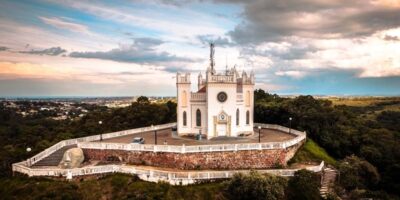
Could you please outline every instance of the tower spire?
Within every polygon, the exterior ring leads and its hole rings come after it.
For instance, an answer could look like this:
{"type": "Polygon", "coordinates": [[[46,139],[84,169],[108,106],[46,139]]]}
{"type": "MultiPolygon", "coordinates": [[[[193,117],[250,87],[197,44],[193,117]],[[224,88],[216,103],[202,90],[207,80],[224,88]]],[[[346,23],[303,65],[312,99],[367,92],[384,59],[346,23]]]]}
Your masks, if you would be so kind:
{"type": "Polygon", "coordinates": [[[210,45],[210,60],[211,74],[214,74],[215,72],[214,68],[215,64],[214,55],[215,51],[214,50],[214,43],[211,42],[210,45]]]}

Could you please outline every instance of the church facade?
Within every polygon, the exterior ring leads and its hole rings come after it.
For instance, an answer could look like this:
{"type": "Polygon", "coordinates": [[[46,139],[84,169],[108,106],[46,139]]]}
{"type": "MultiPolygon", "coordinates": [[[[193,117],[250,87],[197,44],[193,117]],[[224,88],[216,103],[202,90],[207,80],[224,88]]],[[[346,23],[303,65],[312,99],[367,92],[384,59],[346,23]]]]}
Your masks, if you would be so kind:
{"type": "Polygon", "coordinates": [[[177,131],[178,135],[193,135],[201,133],[209,139],[221,136],[236,137],[242,134],[253,134],[254,90],[254,74],[252,71],[249,75],[245,72],[239,73],[235,67],[220,73],[216,73],[214,58],[214,45],[210,44],[210,66],[206,69],[205,78],[201,73],[198,75],[197,92],[191,92],[191,84],[190,73],[177,73],[176,79],[177,89],[177,131]]]}

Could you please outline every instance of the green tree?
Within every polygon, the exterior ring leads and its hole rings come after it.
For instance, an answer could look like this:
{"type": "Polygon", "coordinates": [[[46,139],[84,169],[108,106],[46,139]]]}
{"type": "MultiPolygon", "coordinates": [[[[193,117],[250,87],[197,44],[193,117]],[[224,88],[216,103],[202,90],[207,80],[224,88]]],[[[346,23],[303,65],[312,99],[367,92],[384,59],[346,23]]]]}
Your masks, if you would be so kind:
{"type": "Polygon", "coordinates": [[[313,172],[306,170],[300,170],[296,172],[295,172],[294,176],[290,179],[288,183],[287,194],[288,199],[299,200],[314,200],[321,199],[319,193],[320,179],[319,175],[313,172]]]}
{"type": "Polygon", "coordinates": [[[137,102],[141,104],[148,103],[149,103],[149,99],[148,98],[144,96],[140,96],[139,98],[138,96],[137,102]]]}
{"type": "Polygon", "coordinates": [[[380,176],[376,168],[366,160],[363,160],[355,156],[350,156],[341,161],[338,167],[340,172],[340,183],[344,188],[348,190],[361,189],[372,188],[376,186],[380,179],[380,176]]]}
{"type": "Polygon", "coordinates": [[[267,175],[267,176],[254,171],[247,175],[241,173],[235,174],[233,178],[227,183],[226,192],[229,199],[244,200],[275,200],[284,199],[285,195],[285,190],[287,182],[284,178],[280,177],[267,175]]]}

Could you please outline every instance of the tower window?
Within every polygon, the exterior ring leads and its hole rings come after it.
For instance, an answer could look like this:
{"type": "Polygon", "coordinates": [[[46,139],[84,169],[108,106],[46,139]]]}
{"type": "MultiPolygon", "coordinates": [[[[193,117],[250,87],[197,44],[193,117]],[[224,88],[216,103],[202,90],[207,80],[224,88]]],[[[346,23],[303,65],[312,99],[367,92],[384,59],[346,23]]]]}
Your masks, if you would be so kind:
{"type": "Polygon", "coordinates": [[[250,114],[248,110],[246,113],[246,124],[249,125],[250,123],[249,124],[250,120],[250,114]]]}
{"type": "Polygon", "coordinates": [[[187,95],[186,91],[183,91],[182,96],[182,106],[185,107],[187,106],[187,95]]]}
{"type": "Polygon", "coordinates": [[[183,126],[187,126],[187,115],[185,110],[183,113],[183,126]]]}
{"type": "Polygon", "coordinates": [[[251,96],[250,95],[250,91],[247,91],[245,95],[245,102],[246,106],[250,106],[250,102],[251,96]]]}
{"type": "Polygon", "coordinates": [[[237,109],[236,114],[236,125],[239,126],[239,118],[240,116],[239,109],[237,109]]]}
{"type": "Polygon", "coordinates": [[[197,108],[196,115],[196,126],[201,126],[201,111],[198,109],[197,108]]]}

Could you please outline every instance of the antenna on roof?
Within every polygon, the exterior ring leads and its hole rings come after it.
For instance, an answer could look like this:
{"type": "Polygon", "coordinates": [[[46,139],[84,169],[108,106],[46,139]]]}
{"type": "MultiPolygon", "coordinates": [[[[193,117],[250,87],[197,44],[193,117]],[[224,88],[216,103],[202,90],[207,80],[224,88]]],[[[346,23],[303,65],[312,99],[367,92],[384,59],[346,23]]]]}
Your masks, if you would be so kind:
{"type": "Polygon", "coordinates": [[[228,74],[228,70],[227,59],[227,53],[226,56],[226,68],[225,72],[226,70],[226,76],[228,74]]]}
{"type": "Polygon", "coordinates": [[[214,55],[215,51],[214,50],[214,43],[211,42],[210,45],[210,60],[211,74],[214,74],[214,65],[215,67],[214,55]]]}

